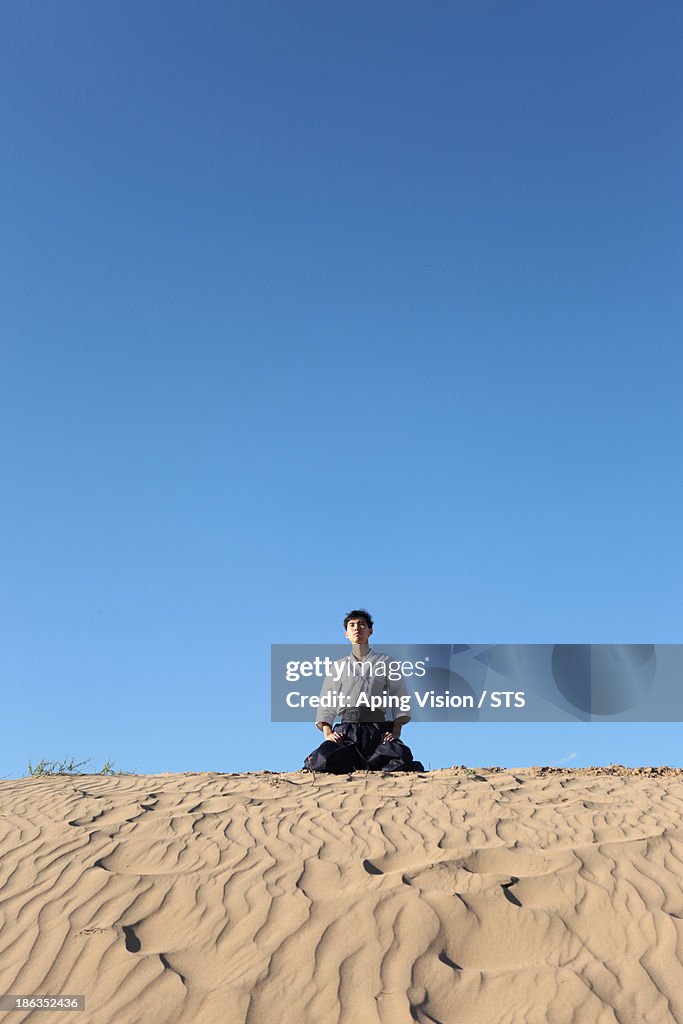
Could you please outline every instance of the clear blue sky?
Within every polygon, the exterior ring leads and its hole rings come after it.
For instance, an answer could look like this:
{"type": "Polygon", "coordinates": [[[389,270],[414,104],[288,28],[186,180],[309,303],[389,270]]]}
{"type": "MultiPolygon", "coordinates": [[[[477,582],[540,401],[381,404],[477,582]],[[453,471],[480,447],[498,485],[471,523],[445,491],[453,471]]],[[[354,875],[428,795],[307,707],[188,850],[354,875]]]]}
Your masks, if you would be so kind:
{"type": "MultiPolygon", "coordinates": [[[[376,619],[375,643],[682,642],[681,469],[682,7],[677,1],[592,0],[453,3],[187,2],[3,2],[0,9],[2,559],[0,649],[4,726],[0,775],[21,775],[29,758],[90,755],[142,771],[295,769],[320,736],[313,727],[269,722],[269,644],[342,641],[341,619],[350,606],[369,606],[376,619]]],[[[405,737],[429,764],[680,763],[681,724],[656,725],[415,725],[405,737]]]]}

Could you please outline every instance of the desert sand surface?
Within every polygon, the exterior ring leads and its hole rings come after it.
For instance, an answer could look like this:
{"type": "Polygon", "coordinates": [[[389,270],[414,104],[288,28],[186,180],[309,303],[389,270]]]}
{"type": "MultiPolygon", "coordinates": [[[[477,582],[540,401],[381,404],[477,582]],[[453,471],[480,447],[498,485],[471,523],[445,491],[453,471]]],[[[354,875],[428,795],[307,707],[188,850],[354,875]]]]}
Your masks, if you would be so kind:
{"type": "Polygon", "coordinates": [[[667,1024],[683,1021],[683,770],[664,768],[445,769],[423,774],[324,776],[305,773],[185,774],[29,778],[0,782],[0,994],[86,995],[84,1012],[18,1011],[0,1013],[2,1021],[81,1024],[402,1024],[667,1024]]]}

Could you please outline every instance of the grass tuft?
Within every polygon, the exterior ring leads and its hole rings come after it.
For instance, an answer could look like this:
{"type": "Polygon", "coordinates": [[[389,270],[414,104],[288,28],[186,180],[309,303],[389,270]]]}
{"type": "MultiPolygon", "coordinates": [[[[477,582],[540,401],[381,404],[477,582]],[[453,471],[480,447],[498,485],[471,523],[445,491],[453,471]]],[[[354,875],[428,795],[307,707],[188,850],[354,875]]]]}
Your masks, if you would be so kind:
{"type": "Polygon", "coordinates": [[[132,775],[136,773],[115,768],[115,761],[107,759],[100,770],[88,772],[81,770],[92,763],[92,758],[76,762],[74,756],[60,760],[47,760],[43,757],[35,766],[28,760],[28,775],[35,778],[48,776],[93,774],[106,775],[132,775]]]}

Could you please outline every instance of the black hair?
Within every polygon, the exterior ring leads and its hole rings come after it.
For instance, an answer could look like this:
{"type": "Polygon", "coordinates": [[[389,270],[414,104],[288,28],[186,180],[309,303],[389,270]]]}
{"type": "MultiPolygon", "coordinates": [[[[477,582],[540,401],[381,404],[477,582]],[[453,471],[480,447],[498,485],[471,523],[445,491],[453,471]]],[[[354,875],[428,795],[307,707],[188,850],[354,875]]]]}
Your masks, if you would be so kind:
{"type": "Polygon", "coordinates": [[[347,629],[348,623],[351,619],[364,618],[370,630],[373,628],[373,620],[369,612],[365,609],[355,609],[346,614],[344,621],[344,629],[347,629]]]}

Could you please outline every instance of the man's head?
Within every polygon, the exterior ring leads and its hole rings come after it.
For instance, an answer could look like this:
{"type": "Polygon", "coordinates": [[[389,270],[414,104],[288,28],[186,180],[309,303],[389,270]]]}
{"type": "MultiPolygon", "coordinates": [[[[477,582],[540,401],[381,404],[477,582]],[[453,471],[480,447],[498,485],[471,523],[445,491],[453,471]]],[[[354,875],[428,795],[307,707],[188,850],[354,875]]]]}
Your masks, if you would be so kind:
{"type": "Polygon", "coordinates": [[[354,609],[345,616],[344,621],[345,636],[350,640],[352,644],[366,644],[373,631],[373,621],[369,612],[364,609],[354,609]]]}

